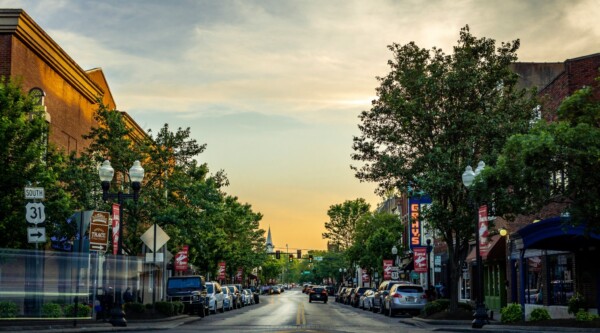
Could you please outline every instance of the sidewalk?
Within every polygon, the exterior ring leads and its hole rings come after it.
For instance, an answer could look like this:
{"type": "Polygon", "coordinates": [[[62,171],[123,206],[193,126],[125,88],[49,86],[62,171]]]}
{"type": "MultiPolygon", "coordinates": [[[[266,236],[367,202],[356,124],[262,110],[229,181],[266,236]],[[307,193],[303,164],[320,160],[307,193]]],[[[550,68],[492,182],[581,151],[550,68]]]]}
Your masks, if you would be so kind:
{"type": "Polygon", "coordinates": [[[490,323],[479,329],[471,327],[471,321],[457,320],[431,320],[414,317],[400,320],[401,324],[402,323],[431,331],[458,332],[506,333],[522,333],[527,332],[531,333],[536,332],[562,332],[567,333],[584,332],[589,333],[596,332],[600,333],[600,329],[594,328],[557,327],[529,326],[522,326],[502,325],[495,321],[491,321],[490,323]]]}
{"type": "Polygon", "coordinates": [[[146,331],[161,330],[173,328],[202,319],[196,316],[181,315],[162,319],[150,320],[142,320],[128,321],[127,327],[115,327],[106,322],[100,322],[89,320],[78,320],[76,323],[72,320],[45,321],[37,323],[33,321],[17,320],[19,321],[0,321],[0,332],[16,332],[20,331],[31,332],[71,333],[84,332],[116,332],[139,331],[146,331]]]}

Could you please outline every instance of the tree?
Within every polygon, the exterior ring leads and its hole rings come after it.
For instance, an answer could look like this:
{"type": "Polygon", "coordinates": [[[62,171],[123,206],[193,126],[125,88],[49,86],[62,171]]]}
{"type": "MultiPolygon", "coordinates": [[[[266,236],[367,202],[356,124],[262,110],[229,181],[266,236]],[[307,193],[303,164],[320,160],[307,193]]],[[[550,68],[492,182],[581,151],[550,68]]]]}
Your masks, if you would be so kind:
{"type": "MultiPolygon", "coordinates": [[[[348,260],[357,264],[361,267],[367,269],[371,275],[375,270],[383,277],[383,267],[382,263],[384,259],[389,259],[392,257],[391,250],[393,246],[398,245],[399,240],[401,240],[404,227],[401,223],[397,215],[386,213],[374,213],[365,215],[358,221],[353,245],[348,249],[347,254],[348,260]]],[[[400,247],[399,251],[401,254],[402,250],[400,247]]]]}
{"type": "Polygon", "coordinates": [[[487,190],[489,195],[497,199],[498,213],[511,218],[518,214],[538,214],[542,208],[554,203],[558,208],[569,212],[571,217],[570,222],[576,224],[584,222],[590,232],[600,232],[600,175],[592,171],[600,169],[600,101],[593,98],[594,88],[584,87],[565,99],[557,110],[557,122],[549,123],[541,120],[527,133],[512,136],[506,144],[495,168],[488,170],[481,190],[487,190]]]}
{"type": "Polygon", "coordinates": [[[2,165],[2,180],[0,184],[0,246],[8,248],[30,248],[33,244],[28,244],[27,229],[28,225],[25,220],[25,206],[28,200],[24,200],[24,190],[26,186],[45,188],[45,198],[44,202],[46,218],[45,225],[48,235],[66,233],[70,235],[74,235],[74,227],[65,223],[73,204],[66,192],[60,178],[66,167],[67,161],[62,153],[46,142],[49,132],[49,127],[46,121],[43,108],[37,105],[35,99],[23,93],[19,83],[3,78],[0,82],[0,143],[0,165],[2,165]]]}
{"type": "Polygon", "coordinates": [[[327,232],[323,233],[322,235],[324,239],[328,239],[342,251],[344,251],[352,245],[355,230],[358,219],[365,214],[369,212],[370,206],[363,198],[359,198],[352,201],[348,200],[341,204],[331,205],[327,213],[330,219],[325,225],[327,232]]]}
{"type": "Polygon", "coordinates": [[[388,63],[392,69],[387,76],[378,78],[380,85],[377,89],[378,98],[373,101],[371,109],[361,113],[360,136],[354,138],[352,158],[363,165],[353,167],[359,180],[379,183],[379,193],[393,187],[405,192],[408,188],[426,193],[432,198],[432,205],[421,214],[447,244],[451,277],[451,309],[456,309],[458,302],[456,289],[460,272],[459,262],[465,254],[474,229],[474,208],[468,208],[468,193],[461,182],[461,175],[466,165],[482,160],[493,165],[507,138],[513,134],[526,132],[533,117],[534,102],[527,92],[516,88],[517,76],[507,67],[517,59],[516,53],[520,40],[502,44],[497,50],[493,39],[473,37],[467,25],[460,32],[460,37],[452,55],[447,55],[437,48],[430,50],[420,48],[413,42],[404,45],[394,44],[388,47],[395,56],[388,63]]]}

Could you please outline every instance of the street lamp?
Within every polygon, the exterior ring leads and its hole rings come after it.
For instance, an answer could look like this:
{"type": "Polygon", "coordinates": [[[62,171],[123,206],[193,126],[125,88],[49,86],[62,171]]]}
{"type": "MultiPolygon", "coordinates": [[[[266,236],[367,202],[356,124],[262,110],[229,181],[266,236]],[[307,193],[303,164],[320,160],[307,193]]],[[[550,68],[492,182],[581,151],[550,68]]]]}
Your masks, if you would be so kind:
{"type": "Polygon", "coordinates": [[[432,248],[431,242],[432,244],[431,238],[426,238],[427,250],[427,289],[430,297],[434,296],[433,295],[433,290],[431,280],[431,274],[430,259],[432,248]]]}
{"type": "MultiPolygon", "coordinates": [[[[483,277],[482,260],[480,252],[480,247],[478,219],[479,217],[477,209],[477,205],[475,205],[476,216],[475,223],[475,236],[477,271],[478,282],[477,285],[477,294],[476,309],[472,323],[472,328],[482,328],[488,320],[487,311],[486,312],[483,296],[483,277]]],[[[471,166],[467,166],[462,176],[463,185],[468,189],[470,188],[473,183],[476,176],[484,169],[485,165],[484,161],[480,161],[475,171],[472,170],[471,166]]]]}
{"type": "Polygon", "coordinates": [[[398,255],[398,250],[396,246],[397,245],[393,245],[393,246],[391,250],[393,256],[394,254],[394,266],[398,266],[398,258],[397,253],[398,255]]]}
{"type": "Polygon", "coordinates": [[[339,268],[339,270],[341,277],[341,284],[344,284],[345,274],[347,271],[347,269],[345,268],[339,268]]]}
{"type": "MultiPolygon", "coordinates": [[[[103,193],[102,197],[104,201],[111,199],[117,199],[119,206],[119,230],[117,255],[123,255],[123,239],[121,230],[124,230],[123,207],[123,203],[125,199],[133,199],[136,203],[139,197],[139,193],[144,175],[144,170],[139,161],[136,160],[129,171],[129,176],[133,193],[127,194],[120,191],[117,193],[109,193],[110,185],[114,175],[114,170],[108,160],[105,160],[102,164],[98,171],[101,182],[103,193]]],[[[127,326],[123,312],[120,307],[121,303],[121,292],[120,288],[115,293],[116,300],[115,306],[111,312],[111,323],[115,326],[127,326]]]]}

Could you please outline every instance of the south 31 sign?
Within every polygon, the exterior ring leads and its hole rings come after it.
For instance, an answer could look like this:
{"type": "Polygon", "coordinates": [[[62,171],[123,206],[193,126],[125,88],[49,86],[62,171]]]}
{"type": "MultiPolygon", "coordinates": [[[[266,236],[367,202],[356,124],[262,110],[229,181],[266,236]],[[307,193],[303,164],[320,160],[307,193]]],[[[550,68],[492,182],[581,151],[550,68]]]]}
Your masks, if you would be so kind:
{"type": "Polygon", "coordinates": [[[410,218],[409,231],[409,245],[410,249],[414,251],[414,247],[422,247],[422,241],[423,221],[421,217],[421,209],[425,206],[429,205],[433,202],[429,196],[415,196],[409,198],[409,214],[410,218]]]}

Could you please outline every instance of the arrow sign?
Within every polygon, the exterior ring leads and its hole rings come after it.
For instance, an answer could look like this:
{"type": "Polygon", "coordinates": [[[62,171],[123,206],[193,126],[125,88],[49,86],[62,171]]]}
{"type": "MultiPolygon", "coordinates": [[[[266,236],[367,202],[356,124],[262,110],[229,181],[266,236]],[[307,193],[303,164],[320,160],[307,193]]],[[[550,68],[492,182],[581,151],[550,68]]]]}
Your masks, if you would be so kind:
{"type": "Polygon", "coordinates": [[[28,240],[29,243],[42,243],[46,242],[46,233],[45,228],[27,228],[27,232],[28,240]]]}

